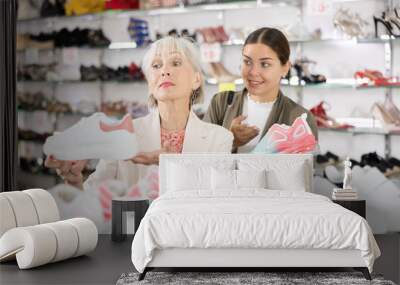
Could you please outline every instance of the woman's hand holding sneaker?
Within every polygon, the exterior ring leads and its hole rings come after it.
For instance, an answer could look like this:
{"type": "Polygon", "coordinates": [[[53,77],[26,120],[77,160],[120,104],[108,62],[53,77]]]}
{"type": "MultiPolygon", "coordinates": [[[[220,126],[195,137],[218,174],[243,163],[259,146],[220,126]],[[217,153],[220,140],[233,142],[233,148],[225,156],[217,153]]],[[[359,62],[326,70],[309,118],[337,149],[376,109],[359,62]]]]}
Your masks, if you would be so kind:
{"type": "Polygon", "coordinates": [[[58,175],[63,179],[65,183],[83,190],[83,177],[82,172],[85,167],[87,163],[87,160],[78,160],[66,161],[55,159],[53,155],[51,155],[46,158],[45,162],[45,166],[51,168],[55,169],[58,175]]]}
{"type": "Polygon", "coordinates": [[[138,164],[149,165],[158,165],[159,163],[159,155],[165,153],[174,153],[172,149],[172,148],[168,142],[166,142],[163,146],[161,150],[158,150],[150,152],[141,152],[137,153],[137,155],[130,159],[133,162],[138,164]]]}

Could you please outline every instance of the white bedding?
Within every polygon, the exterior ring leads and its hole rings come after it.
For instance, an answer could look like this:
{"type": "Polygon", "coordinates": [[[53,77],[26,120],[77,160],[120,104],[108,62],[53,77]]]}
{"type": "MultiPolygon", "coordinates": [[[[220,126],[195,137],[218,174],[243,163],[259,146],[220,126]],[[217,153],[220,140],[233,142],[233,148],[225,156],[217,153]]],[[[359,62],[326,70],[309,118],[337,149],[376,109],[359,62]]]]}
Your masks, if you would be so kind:
{"type": "Polygon", "coordinates": [[[258,189],[243,190],[220,192],[217,198],[215,193],[208,195],[203,192],[200,197],[198,191],[170,192],[163,195],[154,201],[140,224],[132,244],[132,261],[136,269],[141,273],[152,258],[155,249],[175,248],[243,248],[338,249],[358,249],[371,273],[374,261],[380,255],[380,251],[373,236],[370,228],[365,219],[354,213],[341,207],[325,197],[307,192],[258,189]]]}

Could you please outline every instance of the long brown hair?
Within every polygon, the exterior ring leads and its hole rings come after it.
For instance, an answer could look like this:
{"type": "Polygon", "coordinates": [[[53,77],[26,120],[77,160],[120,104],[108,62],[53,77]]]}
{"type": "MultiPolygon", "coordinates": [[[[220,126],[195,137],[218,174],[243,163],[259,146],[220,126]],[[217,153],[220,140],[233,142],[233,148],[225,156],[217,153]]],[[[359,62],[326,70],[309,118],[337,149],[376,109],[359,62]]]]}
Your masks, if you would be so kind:
{"type": "Polygon", "coordinates": [[[277,54],[282,66],[288,62],[290,55],[290,48],[289,43],[286,37],[282,32],[277,29],[273,28],[263,27],[252,32],[246,39],[244,45],[245,46],[248,44],[255,44],[259,43],[267,46],[273,50],[277,54]]]}

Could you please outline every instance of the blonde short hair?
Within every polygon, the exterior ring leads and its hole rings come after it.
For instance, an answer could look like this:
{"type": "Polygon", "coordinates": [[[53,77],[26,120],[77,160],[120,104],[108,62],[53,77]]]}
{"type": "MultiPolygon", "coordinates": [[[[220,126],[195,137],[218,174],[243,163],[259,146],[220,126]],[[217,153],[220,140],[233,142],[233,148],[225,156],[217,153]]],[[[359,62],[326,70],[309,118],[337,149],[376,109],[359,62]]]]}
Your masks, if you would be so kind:
{"type": "MultiPolygon", "coordinates": [[[[204,80],[202,72],[200,57],[199,51],[193,42],[187,38],[167,36],[156,41],[150,45],[150,47],[145,54],[142,61],[142,69],[147,79],[149,74],[151,66],[152,61],[155,55],[165,52],[177,52],[184,56],[191,64],[194,71],[199,73],[201,78],[201,82],[200,87],[196,90],[194,90],[191,96],[190,103],[191,105],[203,102],[204,96],[204,80]]],[[[153,95],[150,93],[149,104],[151,108],[157,106],[157,102],[153,95]]]]}

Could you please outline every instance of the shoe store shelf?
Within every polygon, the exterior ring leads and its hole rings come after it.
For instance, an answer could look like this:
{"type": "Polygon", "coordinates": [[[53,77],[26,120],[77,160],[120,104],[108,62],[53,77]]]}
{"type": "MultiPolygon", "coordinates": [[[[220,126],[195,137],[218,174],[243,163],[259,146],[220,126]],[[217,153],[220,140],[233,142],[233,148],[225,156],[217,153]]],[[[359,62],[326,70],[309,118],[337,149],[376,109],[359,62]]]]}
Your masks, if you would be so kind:
{"type": "Polygon", "coordinates": [[[145,10],[109,10],[104,12],[87,14],[72,16],[62,16],[44,17],[28,19],[19,19],[18,23],[27,23],[39,21],[46,21],[50,22],[60,20],[73,19],[77,19],[89,21],[94,20],[99,20],[103,18],[116,17],[144,17],[165,15],[180,14],[200,13],[214,11],[241,10],[245,9],[266,8],[277,5],[286,6],[284,5],[297,6],[301,5],[302,0],[280,0],[256,1],[236,1],[223,3],[207,4],[191,6],[186,6],[182,5],[174,7],[169,7],[145,10]]]}
{"type": "MultiPolygon", "coordinates": [[[[359,44],[369,43],[373,43],[384,44],[390,42],[400,42],[400,38],[389,37],[391,38],[379,38],[357,39],[342,39],[338,38],[334,39],[289,39],[289,43],[293,44],[308,43],[319,43],[342,42],[355,42],[359,44]]],[[[47,47],[43,48],[37,48],[38,51],[57,50],[61,50],[67,48],[73,48],[95,50],[116,50],[114,51],[129,49],[133,50],[140,49],[145,49],[149,47],[149,45],[143,45],[137,46],[135,42],[113,42],[108,46],[81,46],[61,47],[57,47],[51,48],[47,47]]],[[[244,43],[244,40],[238,40],[232,41],[225,42],[220,45],[223,47],[242,47],[244,43]]],[[[21,53],[34,48],[23,48],[16,51],[21,53]]]]}
{"type": "Polygon", "coordinates": [[[50,114],[63,115],[70,115],[85,116],[89,116],[96,112],[100,112],[97,109],[95,112],[85,113],[77,111],[52,111],[45,109],[28,109],[18,108],[17,111],[20,112],[29,112],[46,111],[50,114]]]}
{"type": "Polygon", "coordinates": [[[325,128],[319,128],[318,127],[319,131],[328,132],[332,132],[348,134],[357,135],[383,135],[396,136],[400,136],[400,132],[388,132],[381,128],[355,128],[345,129],[325,128]]]}
{"type": "MultiPolygon", "coordinates": [[[[400,88],[400,83],[397,85],[373,85],[365,86],[357,85],[355,79],[328,79],[326,83],[312,84],[307,84],[303,83],[299,84],[289,84],[286,82],[282,82],[281,86],[285,87],[296,88],[324,88],[329,89],[344,88],[365,89],[388,88],[400,88]]],[[[123,81],[111,80],[107,81],[95,80],[91,81],[73,80],[61,80],[57,81],[43,80],[17,80],[18,83],[37,83],[60,84],[71,84],[90,83],[113,84],[137,84],[146,83],[146,81],[123,81]]],[[[218,79],[214,78],[206,78],[205,82],[210,85],[215,85],[219,84],[218,79]]],[[[233,83],[236,85],[243,85],[243,79],[238,78],[231,82],[227,83],[233,83]]]]}
{"type": "Polygon", "coordinates": [[[57,81],[45,80],[17,80],[18,83],[39,83],[58,84],[71,84],[88,83],[92,83],[113,84],[134,84],[141,83],[145,84],[147,82],[145,81],[123,81],[111,80],[107,81],[95,80],[91,81],[73,80],[61,80],[57,81]]]}

